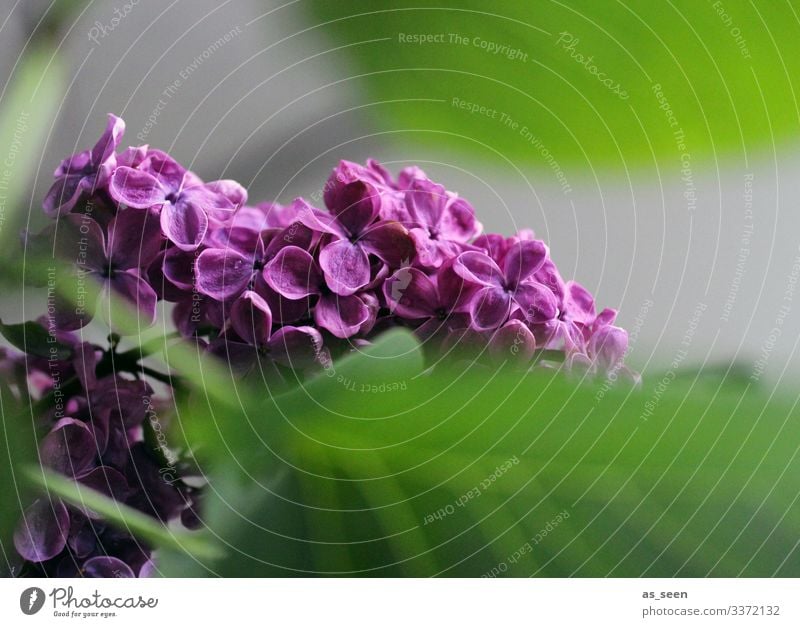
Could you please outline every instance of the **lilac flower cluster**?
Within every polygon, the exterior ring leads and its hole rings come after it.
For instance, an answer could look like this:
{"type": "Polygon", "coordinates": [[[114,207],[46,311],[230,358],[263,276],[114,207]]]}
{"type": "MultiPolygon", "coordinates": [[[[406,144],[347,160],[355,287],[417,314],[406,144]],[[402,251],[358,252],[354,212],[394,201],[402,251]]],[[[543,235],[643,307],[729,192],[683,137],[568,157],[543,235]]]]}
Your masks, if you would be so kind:
{"type": "MultiPolygon", "coordinates": [[[[65,247],[83,241],[82,271],[138,306],[143,321],[155,320],[157,300],[172,301],[175,326],[185,337],[204,338],[211,352],[227,354],[240,364],[248,354],[267,357],[281,366],[302,369],[356,341],[365,341],[390,325],[408,326],[429,342],[453,344],[453,335],[507,359],[512,354],[529,361],[536,350],[560,351],[569,364],[602,372],[619,367],[627,346],[627,333],[614,325],[615,310],[596,312],[593,296],[576,281],[563,281],[544,243],[525,230],[510,238],[484,233],[469,202],[429,179],[417,166],[403,169],[396,179],[372,159],[364,165],[342,161],[324,185],[324,211],[299,198],[287,207],[268,202],[249,207],[245,189],[233,180],[206,183],[163,152],[142,145],[116,153],[125,128],[122,120],[111,114],[106,131],[94,148],[62,162],[44,204],[65,247]]],[[[91,315],[76,318],[67,308],[58,315],[61,330],[73,330],[87,323],[91,315]]]]}
{"type": "MultiPolygon", "coordinates": [[[[158,443],[152,427],[168,416],[169,404],[154,397],[150,383],[115,371],[114,362],[131,363],[130,354],[117,353],[115,348],[106,351],[67,332],[58,332],[55,339],[61,354],[47,358],[31,355],[3,354],[2,370],[26,389],[42,413],[38,420],[46,432],[39,443],[39,458],[44,466],[165,523],[180,517],[188,527],[195,527],[198,521],[195,512],[198,490],[183,481],[193,473],[183,464],[178,464],[158,443]]],[[[27,507],[16,528],[13,540],[18,553],[26,561],[22,573],[34,576],[136,577],[149,575],[154,569],[150,548],[126,532],[110,526],[88,508],[69,505],[53,495],[39,498],[27,507]]],[[[44,318],[39,321],[44,327],[49,322],[44,318]]]]}
{"type": "MultiPolygon", "coordinates": [[[[166,301],[178,333],[227,362],[237,373],[268,372],[271,385],[310,373],[392,326],[412,328],[432,356],[453,353],[474,360],[544,365],[558,363],[586,375],[614,373],[636,378],[622,363],[627,347],[627,332],[614,325],[615,310],[596,311],[593,296],[577,282],[562,280],[545,244],[527,230],[510,237],[485,233],[470,204],[414,167],[403,168],[395,178],[374,160],[362,165],[342,160],[324,186],[324,210],[300,198],[287,206],[274,203],[247,204],[247,190],[232,180],[205,182],[164,152],[143,145],[119,151],[125,124],[110,114],[107,128],[94,148],[65,159],[55,172],[56,180],[45,199],[44,210],[54,221],[43,233],[27,236],[27,246],[48,246],[74,267],[75,274],[132,303],[144,325],[155,323],[159,301],[166,301]]],[[[164,520],[195,510],[193,491],[157,480],[143,443],[142,401],[153,394],[147,382],[112,372],[101,378],[89,373],[112,353],[80,343],[83,363],[74,369],[80,385],[61,418],[53,418],[40,450],[44,464],[164,520]]],[[[92,514],[49,501],[34,503],[16,537],[19,553],[48,572],[68,572],[73,566],[84,574],[102,572],[113,557],[135,575],[147,568],[149,553],[127,537],[105,528],[92,514]]],[[[94,315],[94,302],[76,306],[57,299],[49,324],[64,337],[88,324],[94,315]]]]}

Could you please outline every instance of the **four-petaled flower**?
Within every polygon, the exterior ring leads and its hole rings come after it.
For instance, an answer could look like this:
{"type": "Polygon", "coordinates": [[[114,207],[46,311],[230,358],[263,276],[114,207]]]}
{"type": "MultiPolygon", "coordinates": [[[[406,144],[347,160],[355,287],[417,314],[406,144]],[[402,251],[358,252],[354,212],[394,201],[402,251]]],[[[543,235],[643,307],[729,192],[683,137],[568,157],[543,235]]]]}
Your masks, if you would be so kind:
{"type": "Polygon", "coordinates": [[[197,249],[201,244],[209,227],[209,214],[220,212],[233,212],[246,195],[238,184],[228,181],[220,181],[206,184],[191,172],[186,170],[170,157],[159,151],[152,151],[138,167],[121,166],[115,169],[109,184],[109,192],[114,200],[133,208],[144,209],[155,207],[160,211],[160,221],[164,235],[180,249],[190,251],[197,249]]]}
{"type": "Polygon", "coordinates": [[[534,323],[548,321],[556,316],[558,305],[555,297],[550,289],[530,278],[544,263],[548,254],[547,247],[539,240],[522,240],[514,243],[505,255],[502,270],[493,259],[483,252],[467,251],[458,256],[453,267],[454,271],[466,281],[481,286],[473,298],[470,310],[475,328],[481,331],[496,329],[517,311],[528,322],[534,323]]]}

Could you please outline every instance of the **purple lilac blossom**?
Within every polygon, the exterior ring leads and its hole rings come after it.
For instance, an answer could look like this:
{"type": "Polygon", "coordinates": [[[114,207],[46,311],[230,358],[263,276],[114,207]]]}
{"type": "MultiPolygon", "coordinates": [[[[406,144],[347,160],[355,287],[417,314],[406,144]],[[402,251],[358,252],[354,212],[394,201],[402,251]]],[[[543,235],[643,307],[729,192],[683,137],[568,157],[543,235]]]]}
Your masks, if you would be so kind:
{"type": "Polygon", "coordinates": [[[83,195],[90,195],[107,184],[109,178],[116,165],[115,152],[124,134],[125,124],[123,119],[109,113],[106,130],[92,149],[75,154],[61,162],[54,174],[56,180],[46,195],[43,204],[44,211],[50,217],[55,217],[62,213],[68,213],[73,209],[83,195]]]}

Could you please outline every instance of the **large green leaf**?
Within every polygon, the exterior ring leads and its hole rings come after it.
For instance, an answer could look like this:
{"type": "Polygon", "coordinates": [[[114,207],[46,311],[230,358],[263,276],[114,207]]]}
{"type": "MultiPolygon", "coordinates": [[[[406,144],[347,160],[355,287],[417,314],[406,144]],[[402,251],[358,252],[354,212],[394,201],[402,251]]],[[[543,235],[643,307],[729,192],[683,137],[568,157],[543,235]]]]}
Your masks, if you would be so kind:
{"type": "Polygon", "coordinates": [[[311,1],[307,7],[315,28],[340,47],[342,72],[333,78],[369,92],[371,118],[386,140],[398,138],[450,146],[500,164],[521,159],[551,171],[557,184],[569,187],[571,181],[598,166],[633,168],[676,166],[717,158],[722,153],[746,155],[797,136],[800,63],[800,25],[796,3],[698,2],[691,0],[647,2],[576,0],[544,0],[486,3],[478,0],[438,1],[359,0],[354,2],[311,1]]]}
{"type": "MultiPolygon", "coordinates": [[[[209,481],[205,521],[226,552],[225,559],[207,560],[167,550],[161,557],[166,574],[242,576],[307,574],[628,576],[715,575],[798,575],[798,562],[792,557],[800,515],[794,505],[800,493],[800,423],[793,399],[768,395],[736,378],[680,376],[656,394],[654,382],[637,391],[580,385],[555,372],[520,373],[509,368],[456,365],[414,375],[391,360],[367,354],[352,358],[342,378],[328,376],[301,390],[244,408],[240,416],[227,411],[213,416],[198,406],[184,425],[186,437],[197,442],[209,481]]],[[[381,355],[414,353],[399,346],[410,339],[397,334],[373,349],[381,355]]]]}

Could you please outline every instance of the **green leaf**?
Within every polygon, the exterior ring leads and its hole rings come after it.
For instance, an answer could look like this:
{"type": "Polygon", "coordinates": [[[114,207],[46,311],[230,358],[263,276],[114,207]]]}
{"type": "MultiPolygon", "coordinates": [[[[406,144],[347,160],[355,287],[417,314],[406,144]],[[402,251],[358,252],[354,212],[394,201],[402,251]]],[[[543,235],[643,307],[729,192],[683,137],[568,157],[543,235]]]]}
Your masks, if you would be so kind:
{"type": "Polygon", "coordinates": [[[31,321],[15,324],[6,324],[0,321],[0,333],[15,347],[27,354],[47,359],[66,360],[72,356],[72,348],[58,341],[55,335],[48,332],[41,324],[31,321]]]}
{"type": "Polygon", "coordinates": [[[800,459],[795,455],[800,432],[795,396],[786,391],[771,396],[741,379],[712,376],[677,377],[665,390],[657,390],[657,376],[640,391],[580,385],[555,372],[529,372],[444,362],[436,370],[402,374],[404,385],[373,387],[374,382],[399,383],[394,362],[354,356],[347,370],[369,376],[370,386],[339,382],[260,401],[237,414],[192,410],[189,440],[202,434],[198,455],[209,477],[204,519],[211,533],[230,548],[225,559],[203,561],[171,551],[161,557],[167,574],[241,576],[293,575],[478,576],[485,574],[528,576],[675,576],[798,575],[798,566],[792,555],[800,514],[791,506],[800,490],[800,459]]]}
{"type": "Polygon", "coordinates": [[[214,559],[222,554],[219,548],[202,532],[189,532],[170,529],[155,519],[64,476],[38,467],[28,467],[26,474],[28,479],[45,491],[51,493],[76,506],[90,510],[103,516],[104,520],[113,525],[158,548],[175,550],[194,555],[199,558],[214,559]]]}
{"type": "Polygon", "coordinates": [[[334,41],[333,66],[343,69],[330,80],[343,80],[350,90],[366,89],[370,105],[365,109],[383,139],[450,147],[504,167],[520,159],[541,168],[566,190],[593,167],[680,169],[682,159],[716,161],[720,154],[747,155],[789,142],[800,130],[795,96],[800,90],[800,24],[792,3],[699,2],[684,0],[673,2],[520,2],[359,0],[347,3],[312,0],[308,14],[315,31],[334,41]]]}
{"type": "Polygon", "coordinates": [[[19,250],[17,235],[23,218],[28,212],[25,202],[35,203],[30,196],[33,176],[42,158],[48,132],[62,102],[66,76],[64,66],[48,40],[41,43],[33,43],[21,60],[12,77],[8,90],[0,101],[0,153],[3,166],[0,170],[0,239],[4,258],[19,250]]]}

